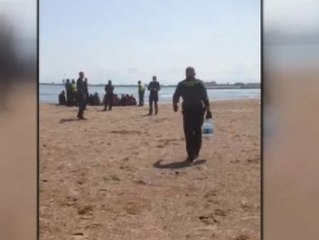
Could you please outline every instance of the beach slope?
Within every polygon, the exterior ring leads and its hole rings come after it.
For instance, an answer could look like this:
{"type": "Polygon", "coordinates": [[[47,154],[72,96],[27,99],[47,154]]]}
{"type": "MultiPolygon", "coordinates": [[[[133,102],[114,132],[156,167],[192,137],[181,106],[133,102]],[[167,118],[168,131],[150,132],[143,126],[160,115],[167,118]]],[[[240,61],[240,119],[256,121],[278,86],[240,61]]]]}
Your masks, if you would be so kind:
{"type": "Polygon", "coordinates": [[[200,157],[194,165],[190,166],[184,163],[186,155],[181,112],[174,113],[171,105],[160,105],[158,116],[146,116],[147,107],[114,107],[111,112],[101,112],[101,108],[89,107],[85,113],[87,121],[76,121],[77,109],[45,104],[40,104],[40,238],[44,240],[53,239],[105,239],[124,240],[139,239],[156,240],[177,239],[260,239],[260,100],[226,101],[212,102],[212,109],[215,126],[215,132],[212,138],[204,139],[200,157]]]}

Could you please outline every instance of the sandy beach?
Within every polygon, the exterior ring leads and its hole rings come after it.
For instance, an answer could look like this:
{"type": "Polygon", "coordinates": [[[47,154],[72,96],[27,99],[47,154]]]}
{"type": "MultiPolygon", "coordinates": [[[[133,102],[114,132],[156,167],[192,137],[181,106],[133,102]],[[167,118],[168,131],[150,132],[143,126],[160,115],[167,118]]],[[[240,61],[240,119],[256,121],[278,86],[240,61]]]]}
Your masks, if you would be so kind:
{"type": "Polygon", "coordinates": [[[85,114],[87,121],[77,121],[76,116],[77,108],[73,108],[44,104],[40,106],[40,240],[58,239],[127,240],[136,239],[154,240],[205,239],[226,239],[243,240],[260,239],[260,100],[212,101],[212,108],[215,130],[213,137],[204,140],[200,157],[192,167],[183,163],[186,157],[185,143],[182,125],[182,114],[173,112],[171,105],[160,105],[158,116],[145,116],[149,107],[114,107],[111,112],[101,112],[102,107],[89,107],[85,114]]]}

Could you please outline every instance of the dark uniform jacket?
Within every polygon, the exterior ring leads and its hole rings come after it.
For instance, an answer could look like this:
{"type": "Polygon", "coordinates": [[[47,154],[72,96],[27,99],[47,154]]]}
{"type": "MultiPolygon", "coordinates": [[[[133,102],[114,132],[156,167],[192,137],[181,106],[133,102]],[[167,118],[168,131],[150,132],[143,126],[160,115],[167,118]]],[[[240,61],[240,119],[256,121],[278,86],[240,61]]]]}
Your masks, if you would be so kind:
{"type": "Polygon", "coordinates": [[[202,81],[197,79],[192,80],[188,80],[186,79],[180,82],[179,82],[176,88],[175,92],[173,96],[173,100],[174,104],[179,102],[179,98],[182,97],[183,101],[182,107],[185,109],[195,108],[199,107],[208,106],[209,103],[206,89],[203,82],[202,81]]]}
{"type": "Polygon", "coordinates": [[[79,78],[77,81],[77,93],[79,97],[85,97],[87,92],[87,88],[86,84],[83,79],[79,78]]]}
{"type": "Polygon", "coordinates": [[[105,87],[105,91],[107,95],[113,95],[114,88],[113,85],[107,84],[105,87]]]}
{"type": "Polygon", "coordinates": [[[160,89],[160,85],[158,81],[152,81],[148,86],[148,90],[150,91],[150,95],[151,99],[153,97],[157,98],[158,96],[158,92],[160,89]]]}

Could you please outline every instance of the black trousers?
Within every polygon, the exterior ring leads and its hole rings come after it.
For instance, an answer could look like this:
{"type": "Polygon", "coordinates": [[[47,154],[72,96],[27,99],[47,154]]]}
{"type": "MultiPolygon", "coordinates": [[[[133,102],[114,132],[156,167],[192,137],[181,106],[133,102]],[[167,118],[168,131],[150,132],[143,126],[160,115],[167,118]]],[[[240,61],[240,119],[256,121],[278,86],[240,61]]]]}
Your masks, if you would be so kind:
{"type": "Polygon", "coordinates": [[[203,123],[204,117],[204,112],[205,112],[204,108],[200,106],[200,107],[193,108],[183,109],[183,124],[186,143],[186,149],[189,157],[192,157],[198,154],[199,154],[201,148],[202,140],[202,136],[201,127],[203,123]]]}
{"type": "Polygon", "coordinates": [[[80,96],[78,96],[78,106],[79,108],[77,117],[79,118],[83,118],[85,107],[86,109],[86,96],[84,95],[80,96]]]}
{"type": "Polygon", "coordinates": [[[158,112],[158,96],[150,96],[149,99],[149,114],[152,114],[153,112],[153,105],[154,103],[155,110],[155,114],[159,113],[158,112]]]}
{"type": "Polygon", "coordinates": [[[72,105],[72,99],[73,101],[72,97],[72,93],[69,89],[66,93],[67,97],[67,104],[68,106],[72,105]]]}
{"type": "Polygon", "coordinates": [[[143,106],[144,104],[144,93],[139,93],[139,106],[143,106]]]}
{"type": "Polygon", "coordinates": [[[107,107],[108,105],[109,107],[109,111],[113,110],[112,109],[113,103],[113,95],[111,94],[106,94],[105,97],[105,106],[104,108],[106,111],[107,107]]]}

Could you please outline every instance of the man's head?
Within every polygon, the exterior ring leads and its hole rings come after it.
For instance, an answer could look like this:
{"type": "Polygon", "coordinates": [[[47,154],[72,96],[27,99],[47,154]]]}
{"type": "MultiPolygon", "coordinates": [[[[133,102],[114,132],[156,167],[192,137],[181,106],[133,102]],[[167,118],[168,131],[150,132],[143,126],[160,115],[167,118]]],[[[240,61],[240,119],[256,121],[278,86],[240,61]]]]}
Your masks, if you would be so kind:
{"type": "Polygon", "coordinates": [[[72,83],[75,83],[75,79],[72,79],[72,83]]]}
{"type": "Polygon", "coordinates": [[[69,83],[70,81],[71,80],[67,79],[66,82],[69,83]]]}
{"type": "Polygon", "coordinates": [[[186,77],[187,79],[191,79],[195,78],[196,73],[194,68],[192,67],[187,67],[186,70],[186,77]]]}
{"type": "Polygon", "coordinates": [[[88,79],[86,78],[83,80],[86,82],[88,82],[88,79]]]}
{"type": "Polygon", "coordinates": [[[110,80],[108,80],[108,84],[111,85],[112,83],[112,81],[110,80]]]}
{"type": "Polygon", "coordinates": [[[141,84],[141,81],[139,79],[138,84],[141,84]]]}
{"type": "Polygon", "coordinates": [[[153,76],[152,79],[154,82],[158,79],[157,78],[156,76],[153,76]]]}
{"type": "Polygon", "coordinates": [[[82,72],[79,72],[79,75],[82,79],[84,76],[84,72],[80,71],[82,72]]]}

